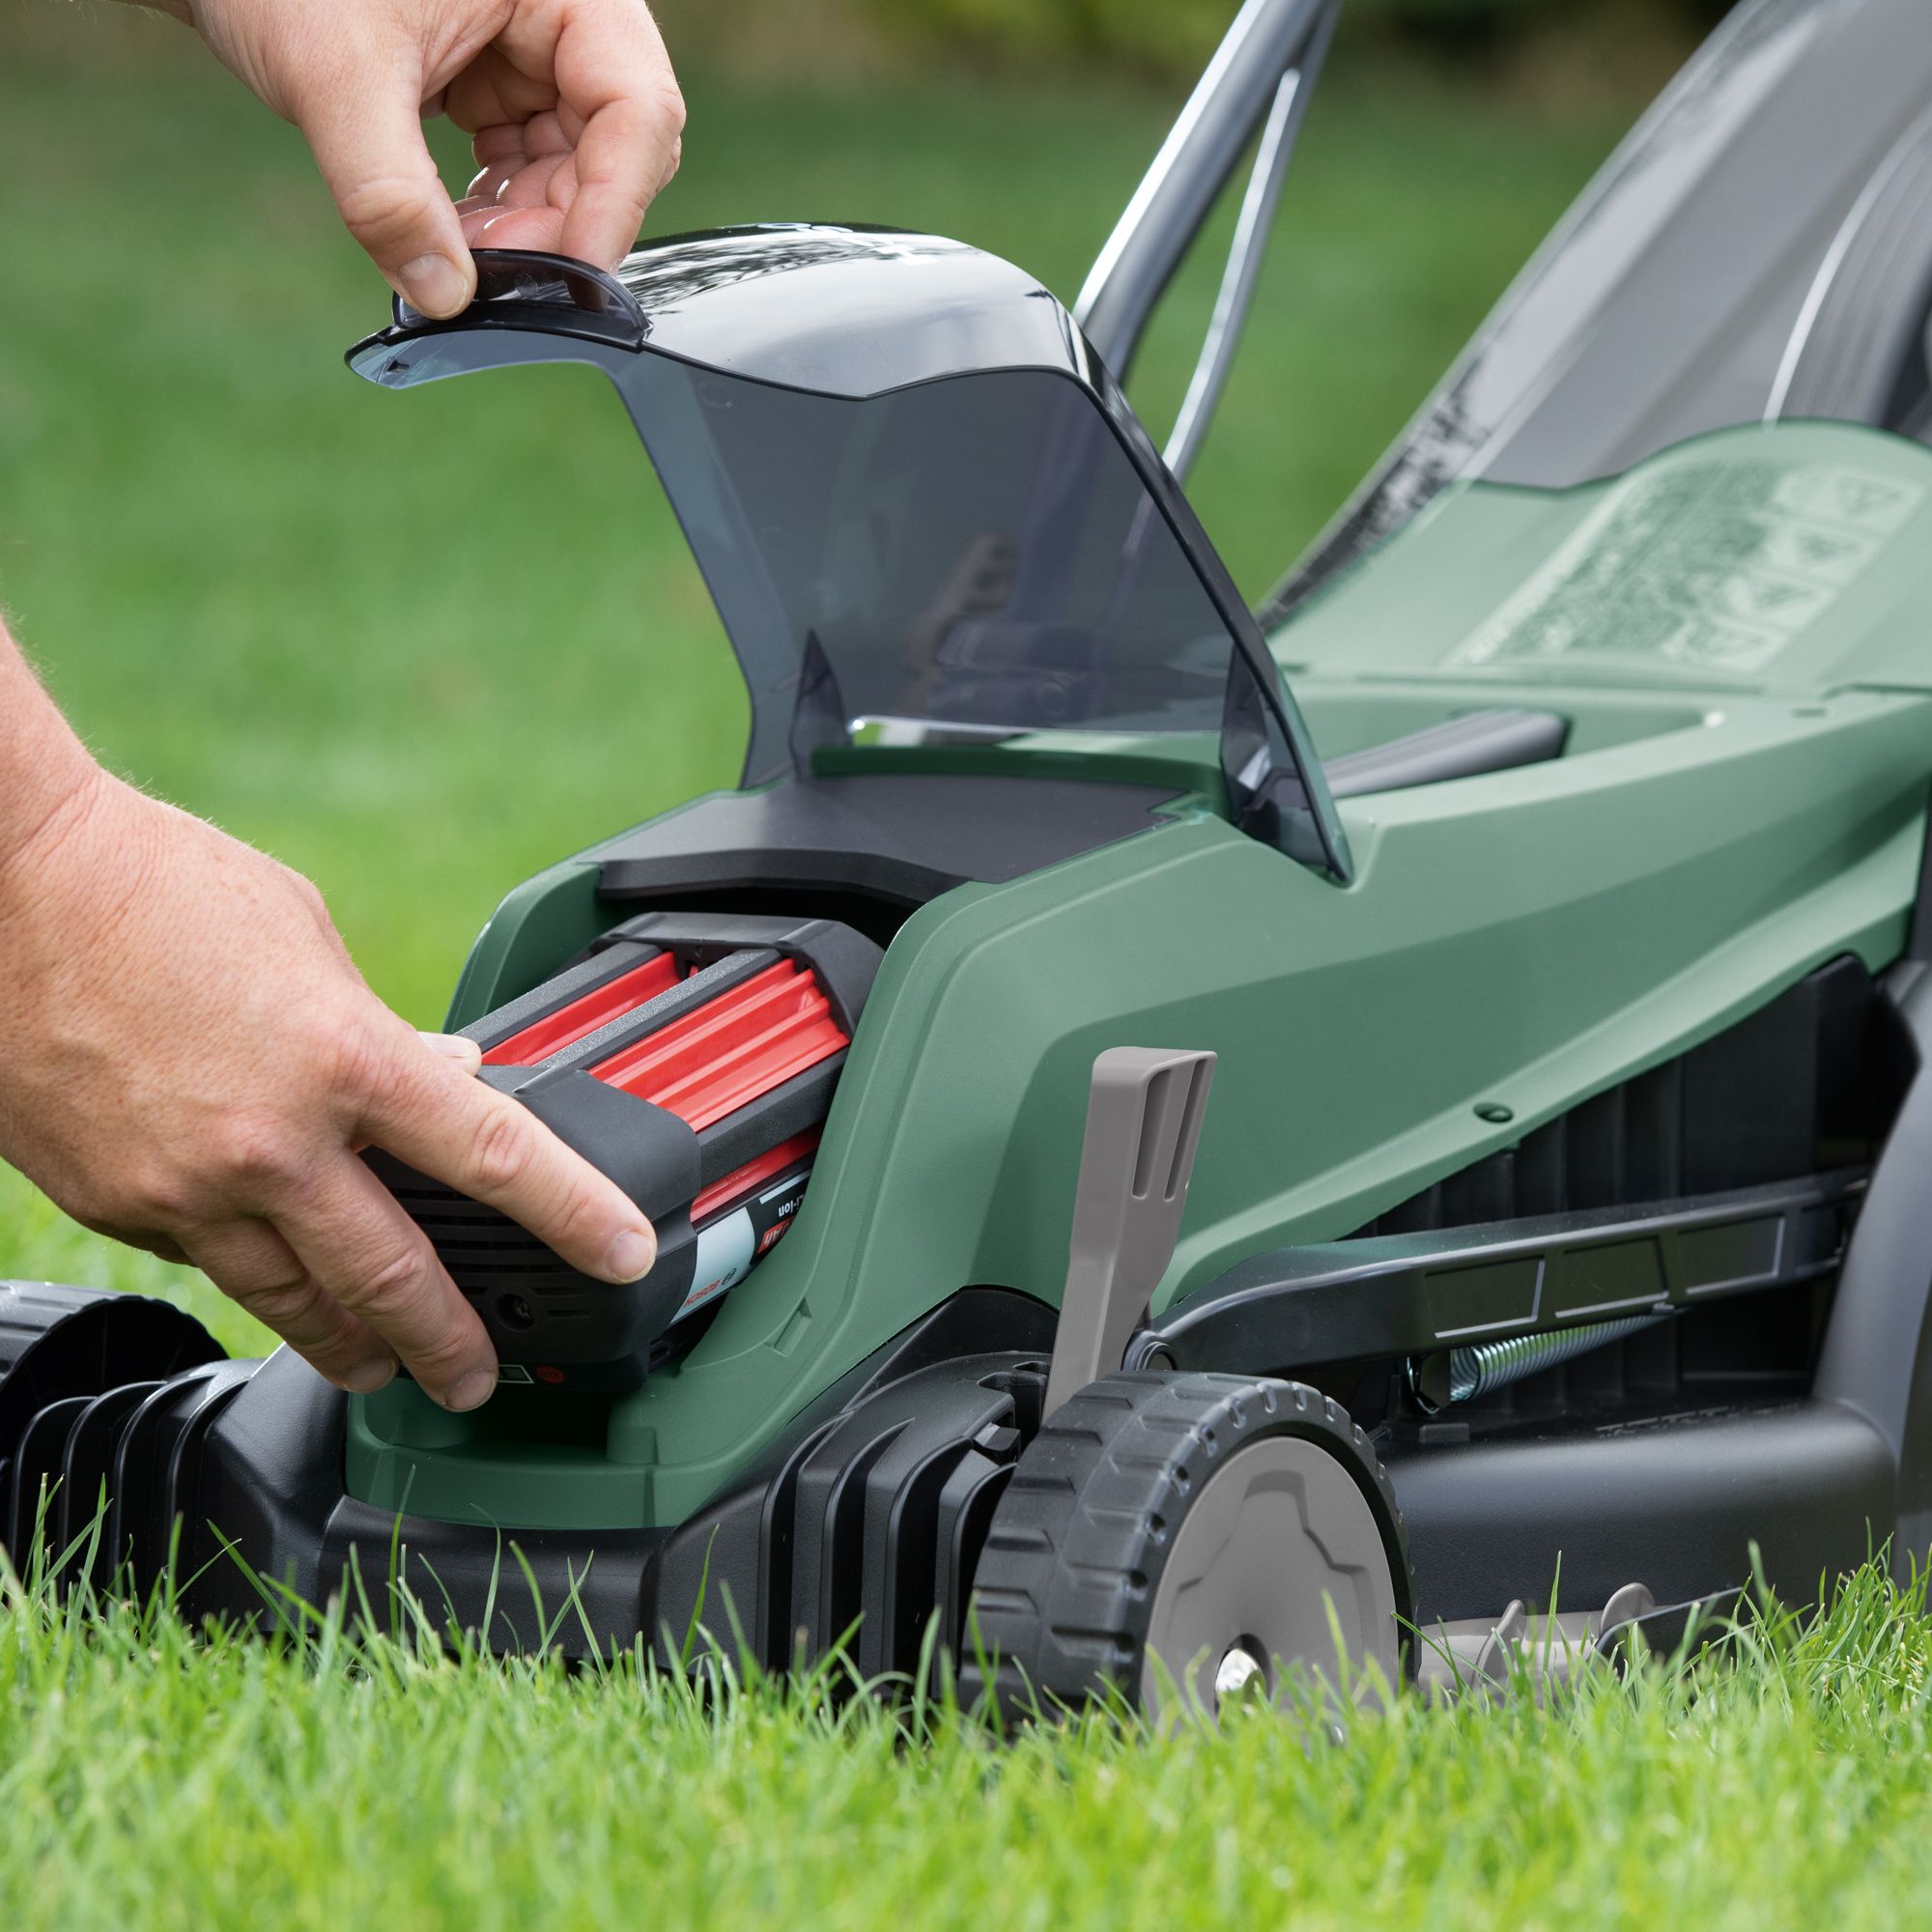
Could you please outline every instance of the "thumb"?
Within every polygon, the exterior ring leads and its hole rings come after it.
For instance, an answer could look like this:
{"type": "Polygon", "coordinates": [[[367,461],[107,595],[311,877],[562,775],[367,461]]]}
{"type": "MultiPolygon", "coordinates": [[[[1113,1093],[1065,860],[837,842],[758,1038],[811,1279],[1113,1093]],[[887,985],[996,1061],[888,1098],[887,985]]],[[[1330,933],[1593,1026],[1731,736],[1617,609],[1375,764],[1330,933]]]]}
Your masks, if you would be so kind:
{"type": "Polygon", "coordinates": [[[442,319],[462,311],[473,295],[476,271],[456,213],[424,142],[418,102],[411,92],[350,87],[318,89],[308,111],[297,117],[345,223],[398,294],[426,315],[442,319]]]}
{"type": "Polygon", "coordinates": [[[467,1072],[473,1074],[480,1070],[481,1051],[475,1041],[459,1036],[422,1031],[419,1035],[422,1043],[433,1054],[456,1063],[467,1072]]]}

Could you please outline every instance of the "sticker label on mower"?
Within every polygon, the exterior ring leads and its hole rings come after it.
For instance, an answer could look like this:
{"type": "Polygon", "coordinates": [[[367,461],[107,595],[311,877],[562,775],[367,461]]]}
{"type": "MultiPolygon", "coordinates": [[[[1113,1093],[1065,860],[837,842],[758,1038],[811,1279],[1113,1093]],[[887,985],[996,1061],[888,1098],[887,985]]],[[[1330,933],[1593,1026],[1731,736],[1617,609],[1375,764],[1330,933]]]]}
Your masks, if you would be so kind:
{"type": "Polygon", "coordinates": [[[1506,665],[1553,659],[1660,660],[1746,675],[1771,664],[1860,578],[1925,500],[1923,486],[1840,464],[1785,465],[1736,460],[1680,463],[1613,487],[1605,498],[1517,592],[1447,656],[1452,666],[1506,665]]]}
{"type": "Polygon", "coordinates": [[[738,1208],[700,1228],[696,1236],[694,1285],[673,1319],[673,1322],[709,1304],[743,1280],[787,1231],[803,1197],[810,1175],[809,1167],[784,1177],[738,1208]]]}

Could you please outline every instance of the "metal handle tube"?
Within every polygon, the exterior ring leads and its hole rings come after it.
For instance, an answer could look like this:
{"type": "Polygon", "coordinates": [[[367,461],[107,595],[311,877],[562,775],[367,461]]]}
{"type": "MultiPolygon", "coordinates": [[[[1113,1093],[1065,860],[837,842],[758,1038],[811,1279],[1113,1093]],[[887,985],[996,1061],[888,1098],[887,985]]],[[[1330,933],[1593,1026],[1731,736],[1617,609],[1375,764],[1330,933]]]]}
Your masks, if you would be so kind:
{"type": "Polygon", "coordinates": [[[1152,310],[1278,93],[1283,75],[1296,63],[1326,13],[1331,0],[1246,0],[1091,270],[1072,312],[1107,369],[1123,382],[1152,310]]]}
{"type": "Polygon", "coordinates": [[[1183,482],[1197,457],[1224,387],[1256,290],[1266,245],[1303,118],[1339,15],[1340,0],[1332,0],[1315,26],[1295,67],[1282,77],[1264,128],[1207,335],[1163,456],[1171,471],[1183,482]]]}

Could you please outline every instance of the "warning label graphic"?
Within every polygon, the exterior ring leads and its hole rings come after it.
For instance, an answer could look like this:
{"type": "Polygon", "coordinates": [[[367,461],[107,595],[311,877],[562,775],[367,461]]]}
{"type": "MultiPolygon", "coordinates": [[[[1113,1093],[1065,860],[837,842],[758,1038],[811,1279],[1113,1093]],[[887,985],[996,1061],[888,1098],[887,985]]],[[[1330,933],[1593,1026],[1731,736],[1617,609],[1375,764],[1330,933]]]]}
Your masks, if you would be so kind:
{"type": "Polygon", "coordinates": [[[1751,673],[1769,665],[1860,576],[1919,506],[1927,492],[1919,485],[1833,463],[1788,468],[1759,462],[1710,461],[1634,479],[1609,496],[1499,611],[1455,647],[1446,662],[1465,666],[1556,659],[1659,659],[1737,673],[1751,673]]]}

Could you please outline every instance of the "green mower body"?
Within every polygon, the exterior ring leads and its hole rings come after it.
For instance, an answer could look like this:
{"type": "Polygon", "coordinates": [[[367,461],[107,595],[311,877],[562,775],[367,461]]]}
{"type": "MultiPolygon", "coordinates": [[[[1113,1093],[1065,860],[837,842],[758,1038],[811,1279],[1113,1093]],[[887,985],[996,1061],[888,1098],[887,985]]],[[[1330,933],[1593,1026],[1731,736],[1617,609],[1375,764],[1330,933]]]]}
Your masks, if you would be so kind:
{"type": "MultiPolygon", "coordinates": [[[[1536,765],[1342,801],[1357,877],[1344,890],[1230,826],[1209,744],[1045,734],[985,750],[848,750],[820,782],[862,794],[871,776],[946,775],[967,802],[1008,775],[1147,789],[1146,826],[1103,847],[998,884],[962,883],[914,910],[895,934],[839,1087],[814,1179],[788,1240],[733,1295],[693,1354],[619,1404],[611,1440],[651,1442],[648,1462],[582,1460],[572,1481],[540,1480],[515,1524],[593,1527],[676,1523],[745,1470],[822,1390],[964,1287],[994,1284],[1059,1305],[1092,1062],[1122,1041],[1204,1046],[1220,1056],[1180,1240],[1152,1302],[1155,1315],[1264,1250],[1342,1239],[1437,1181],[1719,1032],[1839,955],[1876,974],[1903,956],[1918,896],[1932,777],[1932,452],[1845,426],[1798,425],[1703,438],[1612,482],[1556,495],[1462,486],[1272,639],[1320,748],[1334,758],[1493,706],[1559,712],[1571,725],[1562,755],[1536,765]],[[1759,566],[1806,541],[1846,546],[1760,665],[1740,671],[1693,649],[1764,582],[1775,596],[1795,581],[1759,566]],[[1630,546],[1658,541],[1651,505],[1717,526],[1716,541],[1682,540],[1629,590],[1630,546]],[[1571,639],[1559,626],[1596,616],[1607,635],[1571,639]]],[[[503,1508],[523,1446],[495,1439],[487,1411],[467,1427],[404,1384],[351,1405],[351,1493],[455,1520],[503,1508]]],[[[595,847],[511,893],[471,953],[449,1022],[464,1025],[547,977],[631,908],[599,881],[652,834],[647,826],[595,847]]]]}
{"type": "MultiPolygon", "coordinates": [[[[1932,897],[1926,865],[1932,784],[1932,229],[1903,219],[1932,188],[1932,49],[1905,0],[1744,7],[1637,131],[1338,522],[1259,613],[1244,606],[1181,490],[1251,286],[1252,256],[1334,19],[1330,0],[1252,0],[1071,311],[1015,267],[939,237],[821,224],[725,231],[640,247],[612,275],[545,256],[483,255],[478,301],[451,323],[397,310],[349,359],[385,388],[531,360],[582,362],[616,386],[706,575],[753,700],[744,781],[609,838],[510,891],[465,965],[449,1019],[486,1046],[486,1070],[646,1201],[684,1272],[614,1309],[500,1217],[380,1164],[497,1340],[505,1384],[482,1410],[450,1416],[409,1382],[346,1399],[290,1355],[228,1364],[162,1311],[23,1283],[0,1291],[0,1541],[31,1538],[42,1493],[114,1495],[105,1552],[153,1568],[178,1521],[307,1597],[387,1571],[494,1643],[688,1653],[696,1627],[777,1668],[845,1644],[866,1675],[912,1672],[936,1645],[1001,1695],[1218,1696],[1342,1644],[1395,1675],[1498,1680],[1534,1639],[1586,1650],[1632,1627],[1663,1643],[1760,1574],[1793,1594],[1888,1542],[1901,1566],[1932,1548],[1932,897]],[[1147,315],[1244,144],[1261,153],[1214,337],[1164,457],[1122,390],[1147,315]],[[764,1205],[724,1265],[720,1203],[764,1205]],[[514,1554],[561,1618],[498,1586],[514,1554]]],[[[220,1564],[196,1573],[197,1606],[259,1616],[261,1602],[220,1564]]]]}

